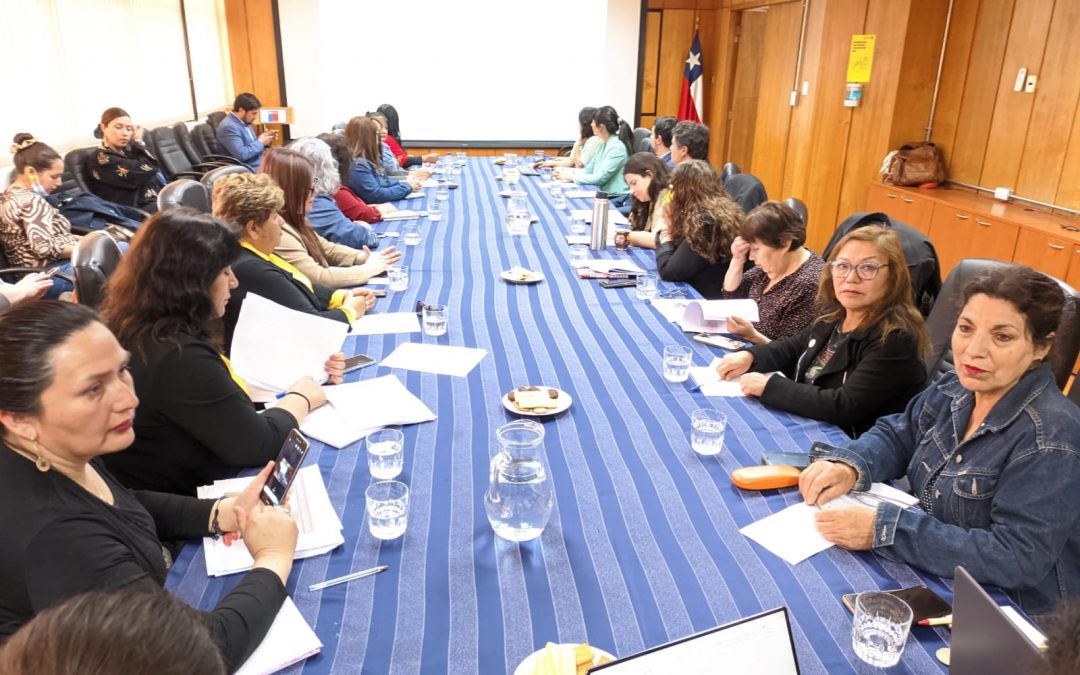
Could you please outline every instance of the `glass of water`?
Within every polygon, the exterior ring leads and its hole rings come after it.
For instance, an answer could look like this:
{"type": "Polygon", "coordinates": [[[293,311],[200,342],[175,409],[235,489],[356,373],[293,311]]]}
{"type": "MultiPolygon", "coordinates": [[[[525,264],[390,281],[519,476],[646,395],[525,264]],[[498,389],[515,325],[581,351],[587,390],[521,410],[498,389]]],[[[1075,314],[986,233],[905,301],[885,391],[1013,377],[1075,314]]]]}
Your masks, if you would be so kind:
{"type": "Polygon", "coordinates": [[[571,234],[578,235],[582,235],[587,232],[586,219],[585,214],[576,212],[571,214],[570,219],[570,228],[571,234]]]}
{"type": "Polygon", "coordinates": [[[697,453],[703,455],[717,455],[722,449],[727,420],[726,415],[714,409],[697,409],[692,412],[691,419],[691,447],[697,453]]]}
{"type": "Polygon", "coordinates": [[[544,161],[545,155],[543,150],[538,149],[534,151],[534,155],[533,160],[536,164],[544,161]]]}
{"type": "Polygon", "coordinates": [[[467,165],[468,161],[467,157],[467,153],[463,151],[458,151],[456,154],[456,164],[463,167],[467,165]]]}
{"type": "Polygon", "coordinates": [[[852,643],[855,654],[865,662],[873,666],[884,668],[890,667],[898,663],[905,646],[913,616],[910,606],[900,598],[886,592],[864,592],[857,596],[852,632],[852,643]]]}
{"type": "Polygon", "coordinates": [[[409,487],[398,481],[388,480],[371,483],[365,493],[369,529],[373,537],[382,540],[396,539],[406,532],[409,503],[409,487]]]}
{"type": "Polygon", "coordinates": [[[432,222],[437,222],[443,220],[443,209],[444,203],[433,198],[429,200],[427,208],[428,216],[428,220],[432,222]]]}
{"type": "Polygon", "coordinates": [[[638,276],[637,278],[636,297],[640,300],[647,300],[655,298],[657,293],[657,276],[653,273],[646,273],[638,276]]]}
{"type": "Polygon", "coordinates": [[[671,382],[683,382],[688,379],[690,366],[692,358],[692,352],[690,348],[680,345],[669,345],[664,347],[663,356],[663,375],[665,379],[671,382]]]}
{"type": "Polygon", "coordinates": [[[367,436],[366,443],[368,459],[369,472],[372,478],[378,480],[387,480],[397,477],[403,470],[403,434],[399,429],[385,428],[374,431],[367,436]]]}
{"type": "Polygon", "coordinates": [[[560,210],[567,208],[567,201],[564,193],[561,187],[553,186],[550,191],[553,207],[560,210]]]}
{"type": "Polygon", "coordinates": [[[425,304],[422,311],[423,325],[424,333],[429,336],[440,336],[447,334],[448,322],[448,310],[445,305],[431,304],[425,304]]]}
{"type": "Polygon", "coordinates": [[[506,218],[507,230],[508,234],[518,236],[528,234],[530,222],[530,216],[528,212],[508,211],[506,218]]]}
{"type": "Polygon", "coordinates": [[[404,224],[402,240],[406,246],[414,246],[420,244],[422,240],[419,230],[419,223],[415,221],[411,222],[404,224]]]}
{"type": "Polygon", "coordinates": [[[449,182],[447,178],[443,177],[438,179],[435,195],[437,201],[445,201],[449,200],[449,182]]]}
{"type": "Polygon", "coordinates": [[[549,167],[541,167],[539,170],[540,176],[543,182],[549,182],[552,180],[552,176],[553,170],[549,167]]]}
{"type": "Polygon", "coordinates": [[[402,291],[407,290],[409,283],[409,271],[407,266],[401,265],[395,265],[388,268],[387,272],[388,278],[388,286],[389,290],[398,291],[402,291]]]}
{"type": "Polygon", "coordinates": [[[588,245],[583,244],[574,244],[569,247],[569,255],[571,263],[576,267],[586,262],[590,257],[588,245]]]}

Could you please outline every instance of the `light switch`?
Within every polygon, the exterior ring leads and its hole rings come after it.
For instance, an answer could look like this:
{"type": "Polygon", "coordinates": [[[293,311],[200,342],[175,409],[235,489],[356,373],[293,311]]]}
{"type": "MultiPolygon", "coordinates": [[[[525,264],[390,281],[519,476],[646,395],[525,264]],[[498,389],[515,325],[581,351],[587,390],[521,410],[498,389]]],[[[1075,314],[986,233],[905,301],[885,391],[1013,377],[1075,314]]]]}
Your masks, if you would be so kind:
{"type": "Polygon", "coordinates": [[[1036,87],[1037,79],[1037,75],[1028,75],[1025,82],[1024,91],[1026,93],[1034,93],[1036,87]]]}

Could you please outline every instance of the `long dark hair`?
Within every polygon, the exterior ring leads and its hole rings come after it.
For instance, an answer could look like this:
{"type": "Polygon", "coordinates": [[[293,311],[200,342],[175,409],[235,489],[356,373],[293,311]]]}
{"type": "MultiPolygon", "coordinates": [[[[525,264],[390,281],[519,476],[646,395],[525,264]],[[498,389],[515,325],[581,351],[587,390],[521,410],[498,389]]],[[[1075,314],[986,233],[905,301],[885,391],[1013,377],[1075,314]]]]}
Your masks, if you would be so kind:
{"type": "Polygon", "coordinates": [[[383,115],[387,121],[387,134],[400,144],[402,141],[400,133],[399,116],[394,106],[390,104],[383,104],[377,107],[377,111],[383,115]]]}
{"type": "Polygon", "coordinates": [[[381,148],[378,137],[378,131],[379,123],[374,119],[364,116],[358,116],[350,119],[345,128],[345,140],[353,158],[361,157],[372,163],[376,172],[381,172],[381,148]]]}
{"type": "Polygon", "coordinates": [[[314,181],[315,173],[314,166],[310,160],[299,152],[286,148],[273,148],[266,154],[259,172],[271,176],[284,192],[285,203],[280,213],[283,219],[297,232],[307,252],[316,262],[325,267],[328,263],[323,252],[319,237],[306,219],[306,203],[314,181]]]}
{"type": "Polygon", "coordinates": [[[710,164],[701,160],[691,160],[679,164],[671,174],[672,199],[668,216],[669,233],[674,242],[687,241],[691,249],[712,264],[723,258],[740,229],[744,215],[742,209],[731,198],[724,188],[719,176],[710,164]]]}
{"type": "Polygon", "coordinates": [[[579,112],[578,118],[580,133],[580,138],[583,142],[594,135],[591,125],[591,123],[597,111],[596,107],[583,107],[579,112]]]}
{"type": "Polygon", "coordinates": [[[218,336],[210,290],[214,281],[240,252],[239,241],[226,224],[213,216],[188,208],[174,208],[154,215],[139,228],[127,252],[110,278],[107,296],[101,310],[103,319],[126,349],[141,350],[145,339],[177,342],[182,334],[216,343],[218,336]]]}
{"type": "Polygon", "coordinates": [[[612,106],[603,106],[597,110],[593,117],[593,121],[599,126],[603,127],[612,135],[616,135],[622,142],[626,148],[627,155],[633,154],[633,133],[628,123],[620,118],[615,110],[612,106]]]}
{"type": "Polygon", "coordinates": [[[630,156],[625,165],[623,173],[641,176],[651,175],[650,184],[648,189],[649,201],[640,201],[632,196],[629,218],[633,230],[638,231],[647,229],[649,220],[654,209],[661,207],[657,202],[660,192],[669,186],[670,170],[666,163],[661,160],[653,152],[640,152],[630,156]]]}

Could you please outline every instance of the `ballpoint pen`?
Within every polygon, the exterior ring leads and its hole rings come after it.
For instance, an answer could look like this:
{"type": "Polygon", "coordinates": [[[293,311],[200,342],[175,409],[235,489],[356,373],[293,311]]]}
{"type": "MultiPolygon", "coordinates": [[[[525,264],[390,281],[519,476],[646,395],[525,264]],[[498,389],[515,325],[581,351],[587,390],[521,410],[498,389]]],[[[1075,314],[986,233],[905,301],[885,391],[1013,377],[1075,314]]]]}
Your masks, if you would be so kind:
{"type": "Polygon", "coordinates": [[[332,586],[373,575],[380,573],[388,569],[389,565],[382,565],[340,577],[313,584],[309,586],[309,591],[314,591],[323,589],[332,586]]]}

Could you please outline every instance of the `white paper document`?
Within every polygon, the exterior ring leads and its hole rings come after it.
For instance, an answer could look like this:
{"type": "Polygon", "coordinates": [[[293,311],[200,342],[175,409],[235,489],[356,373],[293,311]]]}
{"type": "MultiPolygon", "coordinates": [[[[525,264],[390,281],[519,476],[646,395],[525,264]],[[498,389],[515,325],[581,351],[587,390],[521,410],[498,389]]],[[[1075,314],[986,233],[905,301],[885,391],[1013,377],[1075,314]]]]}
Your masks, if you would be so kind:
{"type": "Polygon", "coordinates": [[[682,316],[678,322],[684,331],[696,333],[722,333],[727,332],[727,317],[736,316],[751,322],[759,321],[758,305],[753,299],[737,299],[735,300],[692,300],[687,303],[682,316]]]}
{"type": "Polygon", "coordinates": [[[438,179],[433,178],[429,178],[420,182],[420,186],[423,188],[438,188],[438,179]]]}
{"type": "Polygon", "coordinates": [[[343,448],[368,435],[371,431],[385,426],[415,424],[436,419],[435,413],[405,387],[395,375],[387,375],[377,378],[327,387],[326,392],[329,403],[307,416],[300,428],[304,434],[338,448],[343,448]]]}
{"type": "Polygon", "coordinates": [[[682,317],[686,308],[690,301],[685,299],[655,298],[649,301],[652,306],[668,321],[674,323],[679,321],[682,317]]]}
{"type": "Polygon", "coordinates": [[[742,528],[740,532],[794,566],[813,555],[834,546],[820,534],[815,525],[815,515],[819,510],[853,506],[875,508],[879,500],[893,501],[903,508],[918,503],[918,499],[893,487],[875,482],[867,493],[852,493],[833,500],[821,507],[813,506],[800,502],[742,528]]]}
{"type": "Polygon", "coordinates": [[[716,370],[720,360],[716,358],[708,367],[690,367],[690,375],[696,384],[700,386],[700,392],[706,396],[737,397],[745,396],[742,391],[740,377],[733,380],[720,380],[716,370]]]}
{"type": "Polygon", "coordinates": [[[403,343],[379,364],[380,366],[455,376],[466,376],[488,352],[484,349],[419,343],[403,343]]]}
{"type": "MultiPolygon", "coordinates": [[[[318,466],[305,466],[298,471],[288,497],[292,517],[296,520],[299,532],[294,559],[302,559],[329,552],[344,543],[342,524],[331,503],[318,466]]],[[[254,562],[243,542],[238,540],[227,546],[222,538],[217,540],[207,537],[202,542],[209,576],[221,576],[249,570],[254,562]]],[[[226,495],[240,493],[254,478],[250,476],[216,481],[211,485],[197,487],[197,496],[202,499],[215,499],[226,495]]]]}
{"type": "Polygon", "coordinates": [[[353,324],[353,335],[367,335],[420,332],[421,328],[418,316],[415,312],[392,312],[388,313],[364,314],[353,324]]]}
{"type": "MultiPolygon", "coordinates": [[[[421,217],[421,213],[417,211],[408,209],[400,209],[383,215],[383,221],[393,221],[415,219],[421,217]]],[[[412,198],[411,196],[406,198],[412,198]]]]}
{"type": "Polygon", "coordinates": [[[311,376],[318,382],[326,381],[325,362],[330,355],[341,350],[349,327],[347,323],[290,309],[249,291],[243,302],[231,346],[231,364],[238,375],[259,388],[282,392],[304,376],[311,376]]]}
{"type": "Polygon", "coordinates": [[[628,260],[612,259],[602,259],[590,258],[575,264],[579,268],[586,268],[599,273],[613,273],[642,274],[646,271],[628,260]]]}
{"type": "MultiPolygon", "coordinates": [[[[608,218],[608,223],[609,227],[613,225],[629,225],[628,219],[621,212],[609,207],[608,218]]],[[[584,218],[586,222],[591,224],[592,213],[592,209],[575,209],[570,211],[571,218],[576,217],[584,218]]],[[[593,196],[590,192],[589,197],[593,196]]],[[[568,198],[571,195],[567,193],[568,198]]]]}
{"type": "Polygon", "coordinates": [[[418,190],[406,195],[403,199],[407,200],[418,199],[424,197],[425,192],[418,190]]]}
{"type": "Polygon", "coordinates": [[[594,198],[596,193],[594,190],[576,189],[569,189],[565,191],[565,197],[573,199],[585,199],[594,198]]]}
{"type": "Polygon", "coordinates": [[[302,615],[291,598],[287,596],[268,632],[258,647],[237,671],[235,675],[269,675],[320,652],[323,645],[302,615]]]}
{"type": "Polygon", "coordinates": [[[577,244],[582,244],[586,245],[590,244],[590,236],[586,234],[578,235],[569,234],[565,236],[568,244],[572,245],[577,244]]]}

